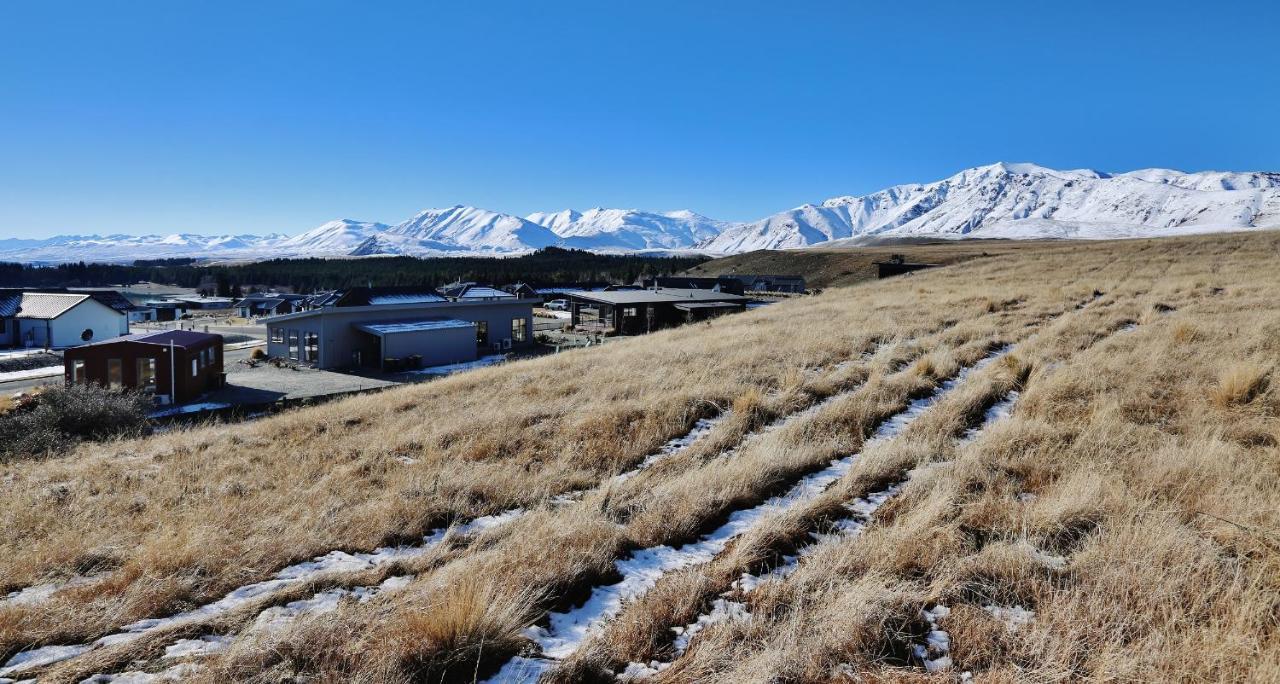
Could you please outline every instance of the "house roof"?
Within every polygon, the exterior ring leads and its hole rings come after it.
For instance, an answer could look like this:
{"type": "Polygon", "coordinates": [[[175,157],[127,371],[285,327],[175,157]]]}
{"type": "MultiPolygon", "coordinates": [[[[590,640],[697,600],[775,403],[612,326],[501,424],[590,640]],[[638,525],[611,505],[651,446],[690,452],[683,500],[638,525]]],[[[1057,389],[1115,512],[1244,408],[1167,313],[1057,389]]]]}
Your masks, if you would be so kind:
{"type": "Polygon", "coordinates": [[[0,290],[0,318],[7,318],[14,317],[18,311],[22,296],[21,291],[6,291],[0,290]]]}
{"type": "Polygon", "coordinates": [[[70,309],[91,298],[88,294],[23,293],[16,318],[31,319],[51,319],[56,318],[70,309]]]}
{"type": "Polygon", "coordinates": [[[513,298],[514,294],[489,286],[469,282],[465,283],[456,283],[440,287],[440,292],[445,296],[452,299],[502,299],[513,298]]]}
{"type": "Polygon", "coordinates": [[[355,329],[380,336],[403,333],[462,328],[475,328],[474,322],[442,317],[431,317],[416,320],[358,324],[352,324],[355,329]]]}
{"type": "Polygon", "coordinates": [[[431,288],[411,286],[409,287],[360,287],[352,288],[338,296],[332,305],[342,307],[439,302],[448,300],[431,288]]]}
{"type": "Polygon", "coordinates": [[[719,309],[736,309],[743,305],[741,302],[679,302],[673,305],[677,309],[687,311],[696,310],[719,309]]]}
{"type": "Polygon", "coordinates": [[[179,330],[169,330],[167,331],[156,331],[122,336],[88,344],[83,347],[98,346],[126,342],[149,344],[168,347],[172,341],[174,347],[185,349],[195,347],[204,346],[210,343],[220,343],[223,337],[218,334],[179,330]]]}
{"type": "Polygon", "coordinates": [[[569,297],[617,305],[626,304],[657,303],[724,302],[747,302],[749,297],[710,290],[666,288],[655,290],[625,290],[598,292],[583,292],[569,293],[569,297]]]}

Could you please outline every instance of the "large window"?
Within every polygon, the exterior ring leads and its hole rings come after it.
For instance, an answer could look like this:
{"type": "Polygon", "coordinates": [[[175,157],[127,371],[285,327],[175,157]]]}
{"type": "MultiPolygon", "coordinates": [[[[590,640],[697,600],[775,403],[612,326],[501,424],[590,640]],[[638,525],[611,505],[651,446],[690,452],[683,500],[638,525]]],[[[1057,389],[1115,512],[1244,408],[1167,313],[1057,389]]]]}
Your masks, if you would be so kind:
{"type": "Polygon", "coordinates": [[[199,359],[198,357],[191,360],[192,377],[198,376],[199,372],[199,359]]]}
{"type": "Polygon", "coordinates": [[[487,321],[477,321],[476,326],[477,344],[480,346],[486,346],[488,343],[488,330],[487,321]]]}
{"type": "Polygon", "coordinates": [[[512,320],[512,340],[518,343],[525,342],[527,338],[527,320],[524,318],[517,318],[512,320]]]}
{"type": "Polygon", "coordinates": [[[304,348],[304,360],[308,362],[318,362],[319,352],[319,338],[317,333],[307,332],[304,339],[305,343],[304,348]]]}
{"type": "Polygon", "coordinates": [[[288,358],[295,361],[299,359],[299,333],[295,330],[290,330],[288,333],[288,358]]]}
{"type": "Polygon", "coordinates": [[[108,387],[114,389],[118,389],[123,387],[122,365],[122,359],[116,358],[112,358],[107,360],[107,375],[108,387]]]}
{"type": "Polygon", "coordinates": [[[137,369],[137,387],[145,391],[149,390],[154,391],[156,384],[156,360],[153,358],[138,358],[136,361],[137,369]]]}
{"type": "Polygon", "coordinates": [[[280,328],[271,328],[270,333],[270,342],[279,344],[284,342],[284,329],[280,328]]]}
{"type": "Polygon", "coordinates": [[[85,360],[73,360],[72,365],[72,383],[79,384],[86,382],[85,367],[85,360]]]}

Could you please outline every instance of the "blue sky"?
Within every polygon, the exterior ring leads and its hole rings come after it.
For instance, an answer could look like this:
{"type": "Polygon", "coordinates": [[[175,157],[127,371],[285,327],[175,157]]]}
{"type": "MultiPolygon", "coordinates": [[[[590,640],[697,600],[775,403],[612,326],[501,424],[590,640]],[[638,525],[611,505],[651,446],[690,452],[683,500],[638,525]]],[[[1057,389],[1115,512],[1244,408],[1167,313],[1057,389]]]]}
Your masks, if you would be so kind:
{"type": "Polygon", "coordinates": [[[1275,3],[1136,3],[590,2],[381,3],[297,2],[49,2],[0,4],[0,238],[98,232],[296,233],[338,216],[395,223],[426,207],[468,204],[514,213],[610,205],[660,210],[688,208],[720,219],[750,220],[809,201],[944,177],[966,167],[1002,160],[1119,171],[1155,166],[1197,170],[1280,170],[1280,74],[1274,52],[1280,14],[1275,3]]]}

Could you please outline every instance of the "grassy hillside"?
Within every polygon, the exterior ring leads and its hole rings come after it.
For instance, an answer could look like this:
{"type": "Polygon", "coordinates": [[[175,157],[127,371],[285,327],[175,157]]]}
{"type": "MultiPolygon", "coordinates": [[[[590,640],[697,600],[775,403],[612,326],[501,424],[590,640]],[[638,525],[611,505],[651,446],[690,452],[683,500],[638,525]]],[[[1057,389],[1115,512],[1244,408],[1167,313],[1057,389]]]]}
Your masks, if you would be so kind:
{"type": "Polygon", "coordinates": [[[761,250],[719,258],[689,268],[683,274],[693,276],[713,276],[731,274],[796,274],[804,276],[810,289],[849,285],[877,278],[874,262],[886,260],[893,254],[903,254],[908,261],[941,264],[953,264],[974,259],[1046,248],[1046,243],[993,240],[969,240],[903,244],[890,246],[872,246],[800,249],[796,250],[761,250]]]}
{"type": "Polygon", "coordinates": [[[499,672],[559,682],[612,680],[619,673],[667,682],[951,681],[968,671],[979,681],[1276,681],[1280,676],[1275,597],[1280,596],[1280,383],[1273,382],[1280,351],[1280,233],[1029,246],[900,279],[869,282],[649,336],[491,368],[232,426],[209,426],[79,449],[55,459],[10,463],[0,475],[0,592],[27,590],[0,605],[0,658],[19,667],[1,674],[63,683],[123,671],[165,672],[188,681],[470,682],[499,672]]]}

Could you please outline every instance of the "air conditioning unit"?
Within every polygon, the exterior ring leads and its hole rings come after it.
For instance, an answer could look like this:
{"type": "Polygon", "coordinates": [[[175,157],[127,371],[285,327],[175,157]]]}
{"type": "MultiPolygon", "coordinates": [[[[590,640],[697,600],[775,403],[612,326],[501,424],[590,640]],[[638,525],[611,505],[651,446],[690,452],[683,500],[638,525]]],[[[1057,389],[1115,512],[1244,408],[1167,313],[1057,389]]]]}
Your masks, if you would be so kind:
{"type": "Polygon", "coordinates": [[[512,338],[507,338],[502,341],[502,349],[508,350],[512,348],[512,338]]]}

